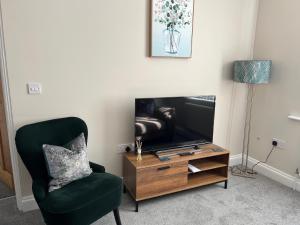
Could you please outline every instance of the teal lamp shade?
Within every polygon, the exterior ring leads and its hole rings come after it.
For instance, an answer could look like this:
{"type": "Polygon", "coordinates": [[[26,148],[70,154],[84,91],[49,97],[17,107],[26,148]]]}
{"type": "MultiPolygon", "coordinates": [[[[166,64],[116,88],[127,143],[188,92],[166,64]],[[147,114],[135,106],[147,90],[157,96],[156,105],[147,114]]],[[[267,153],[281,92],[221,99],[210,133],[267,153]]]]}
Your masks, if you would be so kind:
{"type": "Polygon", "coordinates": [[[253,84],[265,84],[269,83],[271,72],[272,61],[270,60],[244,60],[242,61],[235,61],[234,64],[234,81],[242,83],[253,84]]]}

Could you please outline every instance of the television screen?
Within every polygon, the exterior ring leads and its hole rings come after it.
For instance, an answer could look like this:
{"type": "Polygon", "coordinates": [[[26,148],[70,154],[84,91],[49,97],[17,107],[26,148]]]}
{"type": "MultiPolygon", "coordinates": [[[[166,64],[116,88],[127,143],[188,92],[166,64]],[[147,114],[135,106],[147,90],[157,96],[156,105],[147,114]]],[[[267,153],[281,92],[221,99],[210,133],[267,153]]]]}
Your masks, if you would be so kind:
{"type": "Polygon", "coordinates": [[[213,139],[214,118],[215,110],[215,96],[196,96],[192,97],[179,97],[157,98],[151,98],[135,99],[135,137],[141,137],[143,142],[142,151],[159,151],[174,148],[196,146],[203,144],[212,143],[213,139]]]}

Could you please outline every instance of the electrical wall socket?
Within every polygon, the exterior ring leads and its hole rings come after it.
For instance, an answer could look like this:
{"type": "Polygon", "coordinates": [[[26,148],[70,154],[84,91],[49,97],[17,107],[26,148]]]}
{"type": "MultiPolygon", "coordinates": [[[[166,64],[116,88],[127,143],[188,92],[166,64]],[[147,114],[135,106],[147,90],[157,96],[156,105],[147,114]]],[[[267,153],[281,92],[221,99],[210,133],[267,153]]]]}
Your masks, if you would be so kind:
{"type": "Polygon", "coordinates": [[[277,143],[277,144],[276,148],[283,149],[287,148],[286,147],[286,141],[276,138],[273,138],[272,141],[276,141],[277,143]]]}
{"type": "Polygon", "coordinates": [[[134,151],[134,147],[135,147],[134,143],[129,143],[125,144],[120,144],[116,147],[119,147],[117,149],[118,153],[122,153],[126,152],[126,148],[128,147],[132,150],[130,151],[134,151]]]}

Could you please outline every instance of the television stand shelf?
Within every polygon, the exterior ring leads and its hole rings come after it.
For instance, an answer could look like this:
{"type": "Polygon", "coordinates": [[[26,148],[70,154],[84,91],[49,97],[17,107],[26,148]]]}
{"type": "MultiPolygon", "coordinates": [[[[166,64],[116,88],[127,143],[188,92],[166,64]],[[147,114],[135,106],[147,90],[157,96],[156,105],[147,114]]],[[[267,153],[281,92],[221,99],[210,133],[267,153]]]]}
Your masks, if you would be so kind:
{"type": "Polygon", "coordinates": [[[169,161],[160,161],[157,157],[152,154],[143,154],[141,161],[137,161],[137,157],[135,153],[124,153],[123,162],[124,191],[128,191],[131,196],[134,200],[136,204],[136,212],[138,212],[138,205],[140,201],[190,189],[216,183],[225,182],[224,188],[227,189],[229,158],[229,151],[212,144],[201,146],[204,151],[193,155],[172,157],[169,161]],[[198,168],[200,171],[195,173],[189,172],[188,167],[188,163],[198,168]],[[213,149],[221,149],[224,151],[213,151],[213,149]]]}

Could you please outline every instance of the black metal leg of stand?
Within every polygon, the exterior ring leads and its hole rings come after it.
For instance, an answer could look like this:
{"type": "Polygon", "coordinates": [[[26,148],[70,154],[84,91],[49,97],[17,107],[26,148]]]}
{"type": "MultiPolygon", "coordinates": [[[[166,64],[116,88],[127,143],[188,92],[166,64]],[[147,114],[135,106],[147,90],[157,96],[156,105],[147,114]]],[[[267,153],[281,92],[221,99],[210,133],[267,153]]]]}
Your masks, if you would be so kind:
{"type": "Polygon", "coordinates": [[[123,193],[125,194],[127,192],[126,187],[124,184],[123,189],[123,193]]]}
{"type": "Polygon", "coordinates": [[[137,200],[135,203],[135,208],[136,206],[135,211],[136,212],[138,212],[139,208],[139,204],[137,200]]]}
{"type": "Polygon", "coordinates": [[[224,189],[227,189],[228,181],[226,180],[224,185],[224,189]]]}

